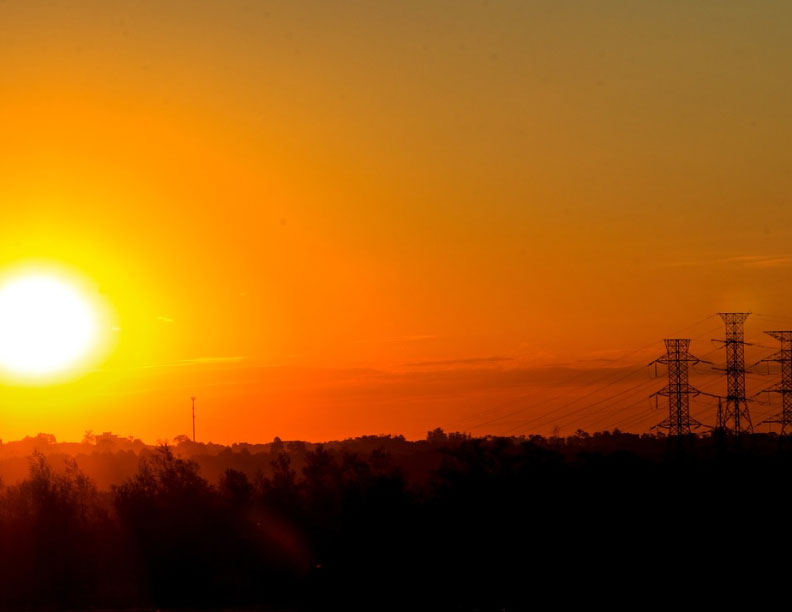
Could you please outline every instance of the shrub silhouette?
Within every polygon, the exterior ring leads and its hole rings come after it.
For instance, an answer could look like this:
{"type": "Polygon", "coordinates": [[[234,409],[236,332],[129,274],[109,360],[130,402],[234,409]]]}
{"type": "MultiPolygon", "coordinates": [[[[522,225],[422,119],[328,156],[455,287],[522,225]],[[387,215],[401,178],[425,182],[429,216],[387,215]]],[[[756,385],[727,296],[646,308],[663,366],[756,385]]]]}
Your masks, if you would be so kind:
{"type": "Polygon", "coordinates": [[[291,609],[443,609],[470,610],[525,609],[535,592],[558,592],[573,582],[578,593],[595,593],[617,575],[622,589],[649,588],[668,570],[667,558],[673,551],[675,571],[696,574],[704,584],[738,565],[746,580],[759,573],[767,580],[783,569],[764,562],[789,543],[785,531],[769,539],[745,528],[739,538],[725,538],[737,515],[743,525],[762,525],[786,504],[781,482],[789,476],[790,458],[773,437],[756,435],[739,442],[701,438],[692,440],[682,457],[659,439],[611,432],[552,439],[473,438],[434,431],[426,441],[411,442],[382,436],[324,445],[282,443],[265,457],[270,466],[252,473],[228,466],[213,485],[203,477],[197,463],[180,456],[167,444],[141,454],[137,473],[109,491],[99,491],[73,460],[50,460],[37,450],[30,458],[26,480],[0,489],[0,609],[164,607],[177,608],[281,607],[291,609]]]}

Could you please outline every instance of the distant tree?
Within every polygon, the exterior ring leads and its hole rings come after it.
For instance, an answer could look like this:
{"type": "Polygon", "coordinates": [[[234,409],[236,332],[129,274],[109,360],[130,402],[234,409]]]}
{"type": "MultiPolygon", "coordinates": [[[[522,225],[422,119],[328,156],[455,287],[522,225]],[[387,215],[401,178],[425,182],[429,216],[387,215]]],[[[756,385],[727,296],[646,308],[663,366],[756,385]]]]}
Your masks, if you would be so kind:
{"type": "Polygon", "coordinates": [[[303,475],[307,483],[313,488],[322,489],[328,488],[339,481],[340,474],[339,467],[334,458],[326,448],[322,445],[318,445],[314,451],[310,452],[306,456],[306,464],[303,469],[303,475]]]}
{"type": "Polygon", "coordinates": [[[296,475],[295,471],[291,469],[291,456],[284,452],[281,452],[276,459],[271,462],[273,470],[273,475],[272,480],[275,487],[280,488],[291,488],[295,487],[296,475]]]}
{"type": "Polygon", "coordinates": [[[307,450],[307,446],[305,442],[301,441],[291,441],[286,443],[288,451],[292,453],[300,455],[304,454],[307,450]]]}
{"type": "Polygon", "coordinates": [[[242,506],[249,502],[253,491],[253,487],[245,473],[234,469],[228,468],[221,477],[218,488],[223,497],[235,506],[242,506]]]}
{"type": "Polygon", "coordinates": [[[93,430],[85,430],[84,436],[82,440],[82,444],[87,444],[91,445],[95,444],[96,440],[96,436],[94,435],[93,430]]]}
{"type": "Polygon", "coordinates": [[[383,447],[378,447],[370,453],[369,461],[373,469],[378,472],[383,472],[387,470],[391,467],[392,457],[383,447]]]}
{"type": "Polygon", "coordinates": [[[257,486],[266,505],[285,515],[293,515],[300,504],[300,488],[297,482],[297,474],[291,467],[291,456],[283,451],[271,462],[272,476],[266,479],[262,474],[257,474],[257,486]]]}
{"type": "Polygon", "coordinates": [[[428,442],[434,445],[438,445],[443,444],[448,441],[448,437],[442,428],[438,427],[433,430],[429,431],[426,438],[428,442]]]}
{"type": "Polygon", "coordinates": [[[369,463],[362,459],[357,453],[349,452],[344,452],[341,458],[341,463],[340,468],[342,476],[346,482],[356,482],[370,479],[371,475],[371,471],[369,463]]]}

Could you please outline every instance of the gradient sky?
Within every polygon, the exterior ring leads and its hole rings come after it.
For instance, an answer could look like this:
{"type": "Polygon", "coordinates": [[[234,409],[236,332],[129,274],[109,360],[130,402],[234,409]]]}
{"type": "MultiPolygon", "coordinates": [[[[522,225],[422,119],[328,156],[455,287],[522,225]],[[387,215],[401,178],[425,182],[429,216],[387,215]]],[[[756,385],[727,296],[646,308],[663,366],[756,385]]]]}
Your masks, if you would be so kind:
{"type": "MultiPolygon", "coordinates": [[[[713,312],[736,309],[792,317],[792,63],[792,6],[789,2],[685,1],[562,2],[431,0],[150,2],[0,1],[0,266],[43,260],[67,267],[97,286],[118,314],[117,349],[95,372],[49,388],[5,384],[0,390],[0,437],[7,440],[42,431],[77,440],[87,428],[156,440],[189,431],[189,395],[199,396],[199,438],[223,442],[285,438],[324,439],[374,433],[402,433],[413,438],[436,426],[502,433],[514,427],[510,416],[534,418],[583,394],[582,405],[622,384],[630,383],[629,369],[657,356],[663,338],[704,320],[694,333],[712,331],[699,353],[720,333],[713,312]]],[[[637,430],[663,418],[644,404],[619,408],[638,419],[637,430]]],[[[753,318],[751,335],[785,322],[753,318]]],[[[543,433],[557,423],[540,421],[535,428],[543,433]]]]}

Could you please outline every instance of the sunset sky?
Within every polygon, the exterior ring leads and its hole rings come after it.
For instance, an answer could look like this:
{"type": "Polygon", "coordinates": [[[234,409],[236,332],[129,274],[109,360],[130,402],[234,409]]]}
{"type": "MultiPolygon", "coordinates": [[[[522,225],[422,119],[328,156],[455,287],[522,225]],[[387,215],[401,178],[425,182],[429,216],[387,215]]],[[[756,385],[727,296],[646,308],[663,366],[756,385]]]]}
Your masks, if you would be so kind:
{"type": "MultiPolygon", "coordinates": [[[[710,354],[722,330],[717,311],[749,311],[748,336],[773,348],[761,330],[792,327],[792,6],[787,2],[360,0],[95,2],[0,1],[0,269],[36,264],[57,266],[102,296],[113,315],[103,322],[107,354],[76,377],[50,384],[24,384],[9,378],[0,385],[0,439],[9,440],[42,432],[77,441],[86,429],[141,437],[148,443],[190,432],[189,396],[197,395],[198,439],[224,442],[299,438],[320,440],[386,432],[419,438],[434,426],[484,433],[524,433],[615,426],[641,431],[664,417],[646,398],[664,383],[641,368],[662,352],[662,337],[694,337],[693,352],[710,354]],[[590,404],[621,392],[613,419],[590,404]]],[[[705,373],[693,383],[721,390],[705,373]]]]}

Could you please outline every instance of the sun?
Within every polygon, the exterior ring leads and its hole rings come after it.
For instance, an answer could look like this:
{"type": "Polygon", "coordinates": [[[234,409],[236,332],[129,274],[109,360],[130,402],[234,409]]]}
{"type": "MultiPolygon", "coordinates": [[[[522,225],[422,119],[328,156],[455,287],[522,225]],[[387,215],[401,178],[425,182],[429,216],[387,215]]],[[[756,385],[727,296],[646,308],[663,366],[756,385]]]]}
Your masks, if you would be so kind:
{"type": "Polygon", "coordinates": [[[81,285],[64,276],[48,273],[23,273],[3,280],[0,284],[0,367],[6,373],[23,379],[40,379],[60,375],[74,370],[87,360],[100,344],[101,311],[81,285]]]}

